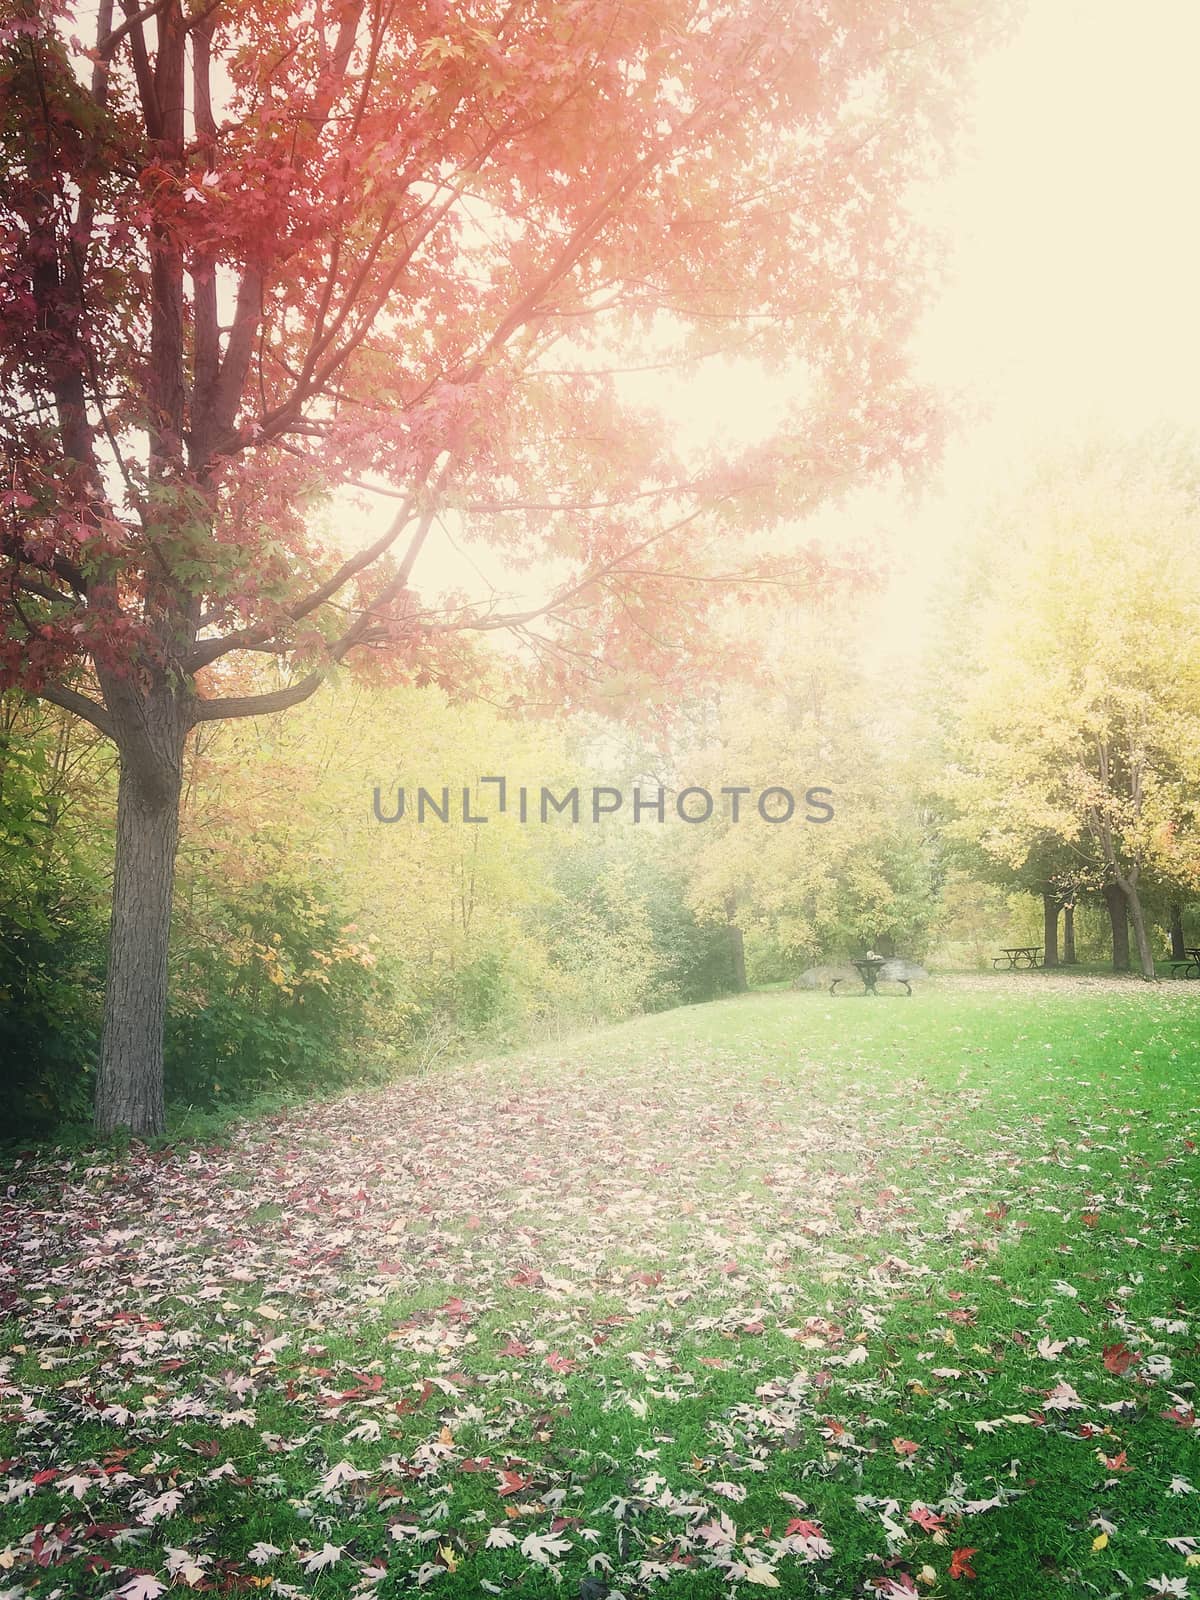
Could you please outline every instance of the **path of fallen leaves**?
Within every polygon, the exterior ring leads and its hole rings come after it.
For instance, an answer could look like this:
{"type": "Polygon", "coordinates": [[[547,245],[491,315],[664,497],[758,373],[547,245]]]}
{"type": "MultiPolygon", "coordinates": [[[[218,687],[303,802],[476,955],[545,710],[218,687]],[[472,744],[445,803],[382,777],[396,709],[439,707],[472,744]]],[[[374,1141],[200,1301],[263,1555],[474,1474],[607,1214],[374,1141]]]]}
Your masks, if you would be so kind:
{"type": "MultiPolygon", "coordinates": [[[[1007,1102],[986,1119],[978,1086],[932,1094],[908,1078],[846,1071],[831,1089],[818,1064],[760,1056],[739,1073],[722,1050],[688,1055],[639,1032],[589,1062],[587,1042],[534,1063],[486,1064],[299,1111],[209,1148],[59,1155],[18,1162],[0,1204],[0,1414],[12,1454],[0,1464],[1,1596],[97,1595],[152,1600],[167,1589],[286,1595],[503,1592],[632,1595],[685,1576],[684,1594],[725,1594],[744,1586],[849,1596],[829,1579],[840,1553],[819,1501],[837,1483],[859,1523],[852,1592],[894,1598],[973,1583],[984,1550],[1028,1490],[1026,1470],[971,1472],[972,1452],[1002,1435],[1005,1461],[1027,1458],[1050,1435],[1091,1464],[1096,1492],[1083,1542],[1099,1553],[1122,1532],[1113,1506],[1125,1473],[1153,1469],[1131,1432],[1142,1420],[1195,1442],[1195,1313],[1179,1307],[1180,1260],[1194,1243],[1195,1100],[1157,1134],[1162,1161],[1148,1159],[1128,1086],[1081,1112],[1070,1143],[1040,1109],[1007,1102]],[[1043,1283],[1004,1275],[1004,1259],[1045,1223],[1064,1229],[1043,1283]],[[974,1332],[988,1294],[1004,1305],[1007,1339],[974,1332]],[[959,1439],[929,1492],[935,1437],[959,1439]],[[991,1399],[1004,1366],[1024,1400],[991,1399]],[[924,1317],[901,1339],[893,1319],[912,1306],[924,1317]]],[[[1184,1595],[1200,1514],[1180,1518],[1155,1594],[1184,1595]]],[[[1190,1508],[1193,1483],[1161,1460],[1156,1491],[1190,1508]]]]}

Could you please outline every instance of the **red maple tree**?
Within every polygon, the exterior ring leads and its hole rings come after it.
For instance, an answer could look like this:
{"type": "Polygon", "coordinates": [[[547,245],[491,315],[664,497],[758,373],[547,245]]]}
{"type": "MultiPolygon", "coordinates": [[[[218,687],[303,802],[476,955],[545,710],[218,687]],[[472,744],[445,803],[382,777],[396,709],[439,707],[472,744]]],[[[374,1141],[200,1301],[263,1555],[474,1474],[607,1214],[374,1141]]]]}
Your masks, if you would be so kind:
{"type": "Polygon", "coordinates": [[[928,453],[937,424],[928,398],[907,379],[903,348],[930,276],[924,240],[901,204],[906,185],[945,155],[963,72],[995,10],[971,0],[189,0],[100,0],[93,33],[82,39],[66,0],[7,0],[0,22],[0,229],[0,439],[0,678],[86,718],[116,743],[120,765],[112,930],[96,1109],[97,1127],[160,1130],[168,936],[184,744],[198,722],[284,710],[312,694],[332,668],[387,652],[397,674],[456,685],[470,669],[462,641],[487,630],[514,630],[560,697],[604,672],[661,677],[703,644],[705,612],[743,580],[794,574],[795,560],[739,557],[734,540],[795,517],[846,485],[928,453]],[[808,392],[778,437],[697,467],[622,400],[616,369],[638,361],[639,339],[653,361],[689,363],[719,352],[804,366],[808,392]],[[449,510],[518,559],[543,558],[562,580],[536,611],[427,602],[414,587],[414,567],[435,518],[449,510]],[[382,536],[360,548],[323,541],[312,528],[314,502],[354,483],[393,497],[395,514],[382,536]],[[279,686],[259,693],[241,664],[266,655],[280,662],[279,686]]]}

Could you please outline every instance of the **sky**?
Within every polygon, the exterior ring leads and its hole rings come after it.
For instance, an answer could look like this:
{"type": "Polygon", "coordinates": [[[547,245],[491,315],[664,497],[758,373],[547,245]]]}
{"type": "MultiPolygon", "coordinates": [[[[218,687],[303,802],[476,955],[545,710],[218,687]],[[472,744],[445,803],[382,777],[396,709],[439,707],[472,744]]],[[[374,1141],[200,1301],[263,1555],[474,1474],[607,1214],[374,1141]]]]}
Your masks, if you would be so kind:
{"type": "MultiPolygon", "coordinates": [[[[896,575],[884,605],[884,633],[897,649],[916,642],[932,574],[989,497],[1020,478],[1023,461],[1055,440],[1098,430],[1135,434],[1162,420],[1200,429],[1200,218],[1195,202],[1200,138],[1200,99],[1193,80],[1200,53],[1200,2],[1184,0],[1031,0],[1015,34],[978,64],[967,132],[954,174],[923,191],[915,203],[949,236],[948,286],[924,319],[913,348],[917,372],[951,395],[958,426],[944,459],[916,507],[888,492],[865,493],[820,521],[825,536],[884,542],[896,575]]],[[[728,436],[734,418],[744,438],[766,430],[770,402],[760,376],[716,370],[662,392],[673,421],[692,438],[728,436]]],[[[461,553],[444,541],[425,555],[417,581],[429,591],[469,582],[461,553]]],[[[514,589],[486,553],[471,553],[480,578],[514,589]]]]}
{"type": "Polygon", "coordinates": [[[1137,431],[1157,418],[1200,424],[1200,224],[1194,202],[1200,119],[1194,64],[1200,56],[1200,7],[1191,0],[1140,0],[1136,8],[1113,0],[1033,0],[1018,36],[979,68],[971,152],[930,202],[953,232],[955,281],[927,319],[917,349],[919,365],[935,380],[964,387],[993,414],[967,446],[998,451],[1092,422],[1137,431]]]}

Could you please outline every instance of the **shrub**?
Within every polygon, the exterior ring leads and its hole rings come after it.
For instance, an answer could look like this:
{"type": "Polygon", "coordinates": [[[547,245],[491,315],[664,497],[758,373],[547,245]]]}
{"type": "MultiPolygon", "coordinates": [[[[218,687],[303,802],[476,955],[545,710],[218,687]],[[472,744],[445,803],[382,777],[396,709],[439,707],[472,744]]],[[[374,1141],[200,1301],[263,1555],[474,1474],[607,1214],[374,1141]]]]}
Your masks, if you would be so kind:
{"type": "Polygon", "coordinates": [[[41,904],[15,903],[8,897],[0,907],[0,1058],[6,1065],[0,1077],[0,1137],[49,1132],[64,1123],[84,1121],[90,1114],[102,1002],[103,930],[97,914],[78,910],[62,887],[47,885],[53,897],[41,904]]]}
{"type": "Polygon", "coordinates": [[[168,1099],[206,1107],[282,1087],[309,1087],[346,1081],[363,1066],[361,1046],[371,1010],[391,984],[378,970],[370,941],[363,941],[311,883],[270,878],[230,898],[204,897],[199,915],[193,903],[183,921],[176,949],[177,982],[166,1034],[166,1082],[168,1099]]]}

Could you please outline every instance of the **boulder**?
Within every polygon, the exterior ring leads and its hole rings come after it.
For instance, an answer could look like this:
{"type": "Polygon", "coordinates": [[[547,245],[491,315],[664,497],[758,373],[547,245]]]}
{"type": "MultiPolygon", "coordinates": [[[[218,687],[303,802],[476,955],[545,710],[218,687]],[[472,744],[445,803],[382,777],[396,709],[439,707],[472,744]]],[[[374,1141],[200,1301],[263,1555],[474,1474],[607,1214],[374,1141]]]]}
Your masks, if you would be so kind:
{"type": "Polygon", "coordinates": [[[858,981],[858,975],[854,967],[846,963],[815,965],[802,973],[795,979],[792,987],[797,990],[827,990],[835,979],[851,982],[858,981]]]}
{"type": "Polygon", "coordinates": [[[881,968],[878,981],[905,981],[910,982],[928,978],[928,973],[920,964],[903,958],[892,958],[881,968]]]}

